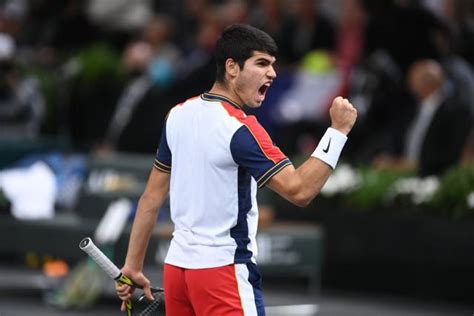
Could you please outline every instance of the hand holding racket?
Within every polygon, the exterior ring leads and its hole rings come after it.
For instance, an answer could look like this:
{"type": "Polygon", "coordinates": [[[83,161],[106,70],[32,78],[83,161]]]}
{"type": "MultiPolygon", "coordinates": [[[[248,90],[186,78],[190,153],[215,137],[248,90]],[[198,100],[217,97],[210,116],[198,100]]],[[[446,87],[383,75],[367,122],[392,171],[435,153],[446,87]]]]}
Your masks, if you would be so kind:
{"type": "MultiPolygon", "coordinates": [[[[79,245],[80,249],[87,253],[99,266],[106,274],[120,284],[125,284],[134,288],[138,288],[143,290],[143,287],[135,283],[129,278],[121,272],[119,268],[92,242],[91,238],[87,237],[82,240],[79,245]]],[[[161,288],[150,287],[151,293],[153,294],[154,300],[149,303],[143,294],[136,302],[137,308],[134,307],[131,299],[126,302],[125,305],[128,316],[137,315],[159,315],[159,309],[163,309],[164,304],[163,295],[163,289],[161,288]]]]}
{"type": "Polygon", "coordinates": [[[122,301],[121,310],[126,312],[127,308],[127,304],[129,304],[131,299],[132,299],[135,288],[140,287],[143,291],[143,296],[149,301],[153,301],[154,297],[151,291],[150,282],[141,271],[138,273],[124,266],[121,270],[123,275],[128,277],[128,279],[133,280],[133,285],[127,282],[123,282],[117,281],[115,287],[116,292],[119,297],[122,301]]]}

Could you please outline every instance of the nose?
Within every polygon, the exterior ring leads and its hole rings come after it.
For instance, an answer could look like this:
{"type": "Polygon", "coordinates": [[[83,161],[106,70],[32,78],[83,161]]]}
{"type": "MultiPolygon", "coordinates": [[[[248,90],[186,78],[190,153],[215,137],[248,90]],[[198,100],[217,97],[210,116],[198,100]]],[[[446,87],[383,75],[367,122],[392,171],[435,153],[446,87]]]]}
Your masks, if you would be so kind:
{"type": "Polygon", "coordinates": [[[274,65],[270,65],[267,74],[268,77],[273,80],[274,79],[277,77],[276,71],[275,70],[273,66],[274,65]]]}

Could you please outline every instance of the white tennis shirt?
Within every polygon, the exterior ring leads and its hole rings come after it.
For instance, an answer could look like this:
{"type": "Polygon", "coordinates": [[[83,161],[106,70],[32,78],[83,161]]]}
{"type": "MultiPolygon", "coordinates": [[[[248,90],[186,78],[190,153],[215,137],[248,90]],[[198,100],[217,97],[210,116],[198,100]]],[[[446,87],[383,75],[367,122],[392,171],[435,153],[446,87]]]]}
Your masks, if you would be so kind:
{"type": "Polygon", "coordinates": [[[230,100],[220,95],[206,93],[175,106],[169,113],[163,131],[154,166],[161,171],[171,173],[170,184],[170,200],[171,218],[175,227],[169,250],[165,259],[165,263],[185,268],[206,268],[217,267],[235,263],[256,263],[257,248],[256,239],[258,212],[256,197],[257,187],[262,187],[277,173],[292,162],[275,146],[267,133],[254,116],[246,115],[242,109],[230,100]]]}

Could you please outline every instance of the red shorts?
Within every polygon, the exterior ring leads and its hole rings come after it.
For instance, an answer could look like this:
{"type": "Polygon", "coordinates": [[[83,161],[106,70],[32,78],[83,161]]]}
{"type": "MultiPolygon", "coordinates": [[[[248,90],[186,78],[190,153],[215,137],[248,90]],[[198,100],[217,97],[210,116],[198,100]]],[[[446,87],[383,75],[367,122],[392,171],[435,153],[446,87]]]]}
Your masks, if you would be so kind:
{"type": "Polygon", "coordinates": [[[166,316],[173,316],[265,316],[261,285],[261,277],[255,264],[249,263],[247,264],[234,264],[216,268],[196,269],[186,269],[167,264],[164,267],[164,281],[166,316]]]}

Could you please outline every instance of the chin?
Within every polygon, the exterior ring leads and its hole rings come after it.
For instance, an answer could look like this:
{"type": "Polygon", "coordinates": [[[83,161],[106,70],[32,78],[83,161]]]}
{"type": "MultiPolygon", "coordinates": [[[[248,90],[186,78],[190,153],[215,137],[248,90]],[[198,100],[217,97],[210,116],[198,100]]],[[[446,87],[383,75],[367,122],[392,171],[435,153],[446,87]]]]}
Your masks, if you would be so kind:
{"type": "Polygon", "coordinates": [[[257,108],[261,107],[262,103],[263,102],[257,102],[253,103],[249,103],[246,105],[250,108],[257,108]]]}

